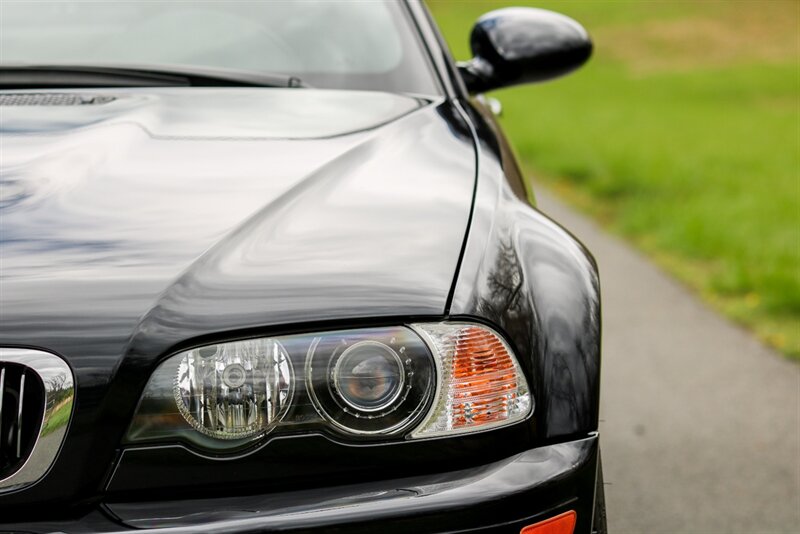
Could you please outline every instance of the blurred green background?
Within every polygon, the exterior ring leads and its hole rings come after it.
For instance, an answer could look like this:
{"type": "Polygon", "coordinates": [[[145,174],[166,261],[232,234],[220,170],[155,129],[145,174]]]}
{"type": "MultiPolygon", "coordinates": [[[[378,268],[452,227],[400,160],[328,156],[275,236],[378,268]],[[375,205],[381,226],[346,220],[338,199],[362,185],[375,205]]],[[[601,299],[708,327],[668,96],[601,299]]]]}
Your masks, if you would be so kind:
{"type": "Polygon", "coordinates": [[[491,93],[503,103],[503,125],[529,175],[592,216],[611,231],[625,236],[723,313],[752,329],[760,338],[794,359],[800,359],[800,10],[800,2],[794,0],[732,1],[559,1],[525,2],[427,1],[457,60],[469,59],[468,35],[475,20],[484,12],[510,5],[530,5],[558,11],[579,20],[593,36],[595,52],[588,65],[570,76],[544,84],[512,88],[491,93]]]}

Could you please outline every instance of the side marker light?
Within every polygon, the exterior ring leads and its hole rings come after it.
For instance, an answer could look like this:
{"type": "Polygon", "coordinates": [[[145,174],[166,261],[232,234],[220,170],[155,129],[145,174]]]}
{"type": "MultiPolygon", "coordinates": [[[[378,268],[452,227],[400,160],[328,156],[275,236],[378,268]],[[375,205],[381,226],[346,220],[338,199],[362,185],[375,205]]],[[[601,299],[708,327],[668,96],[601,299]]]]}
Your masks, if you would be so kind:
{"type": "Polygon", "coordinates": [[[528,525],[521,530],[519,534],[573,534],[577,516],[575,511],[571,510],[561,514],[532,525],[528,525]]]}

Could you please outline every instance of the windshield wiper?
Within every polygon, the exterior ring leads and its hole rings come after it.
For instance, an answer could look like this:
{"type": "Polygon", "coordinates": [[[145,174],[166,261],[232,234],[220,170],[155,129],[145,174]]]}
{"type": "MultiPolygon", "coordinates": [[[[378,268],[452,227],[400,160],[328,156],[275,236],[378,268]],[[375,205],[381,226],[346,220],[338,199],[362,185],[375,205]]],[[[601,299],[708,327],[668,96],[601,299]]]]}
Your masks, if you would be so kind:
{"type": "Polygon", "coordinates": [[[228,87],[309,87],[296,77],[278,74],[244,71],[206,67],[162,65],[61,65],[23,65],[5,64],[0,66],[0,88],[5,89],[126,87],[183,86],[228,87]]]}

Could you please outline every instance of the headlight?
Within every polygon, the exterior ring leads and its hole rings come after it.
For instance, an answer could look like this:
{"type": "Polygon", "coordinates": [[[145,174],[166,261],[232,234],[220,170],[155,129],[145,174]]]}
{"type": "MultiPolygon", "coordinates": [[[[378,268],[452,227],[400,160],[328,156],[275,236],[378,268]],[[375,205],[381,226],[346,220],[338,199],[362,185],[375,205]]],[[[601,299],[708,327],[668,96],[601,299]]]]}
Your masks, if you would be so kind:
{"type": "Polygon", "coordinates": [[[194,348],[172,356],[158,366],[147,385],[126,438],[127,443],[181,441],[207,450],[223,452],[247,447],[270,433],[328,432],[352,440],[415,439],[475,431],[511,424],[525,418],[532,409],[532,400],[526,380],[511,349],[499,335],[485,326],[468,323],[429,323],[398,327],[373,328],[244,340],[194,348]]]}
{"type": "Polygon", "coordinates": [[[316,337],[312,342],[306,362],[306,386],[314,405],[326,421],[348,434],[369,435],[397,434],[419,419],[422,412],[429,404],[435,385],[435,365],[432,355],[422,340],[409,328],[396,328],[383,331],[371,330],[316,337]]]}
{"type": "Polygon", "coordinates": [[[278,341],[269,339],[257,339],[199,348],[185,352],[177,360],[178,365],[173,388],[175,402],[180,413],[194,429],[213,438],[226,439],[245,438],[262,434],[276,425],[284,415],[288,407],[293,383],[291,366],[288,355],[278,341]]]}
{"type": "Polygon", "coordinates": [[[347,348],[336,361],[333,372],[332,383],[334,389],[345,403],[358,412],[372,413],[388,409],[402,392],[406,373],[402,362],[396,351],[383,343],[371,341],[362,341],[347,348]]]}

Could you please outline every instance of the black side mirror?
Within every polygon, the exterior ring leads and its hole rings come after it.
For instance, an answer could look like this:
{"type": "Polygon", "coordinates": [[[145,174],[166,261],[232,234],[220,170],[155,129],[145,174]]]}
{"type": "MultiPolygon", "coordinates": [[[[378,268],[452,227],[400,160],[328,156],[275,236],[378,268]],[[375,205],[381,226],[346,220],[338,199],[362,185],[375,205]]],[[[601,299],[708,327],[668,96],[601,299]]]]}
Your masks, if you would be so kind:
{"type": "Polygon", "coordinates": [[[479,93],[502,87],[551,79],[565,74],[577,68],[587,61],[592,51],[592,42],[586,30],[573,19],[551,11],[532,8],[504,8],[487,13],[477,21],[471,33],[470,42],[474,58],[459,65],[459,70],[470,93],[479,93]]]}

